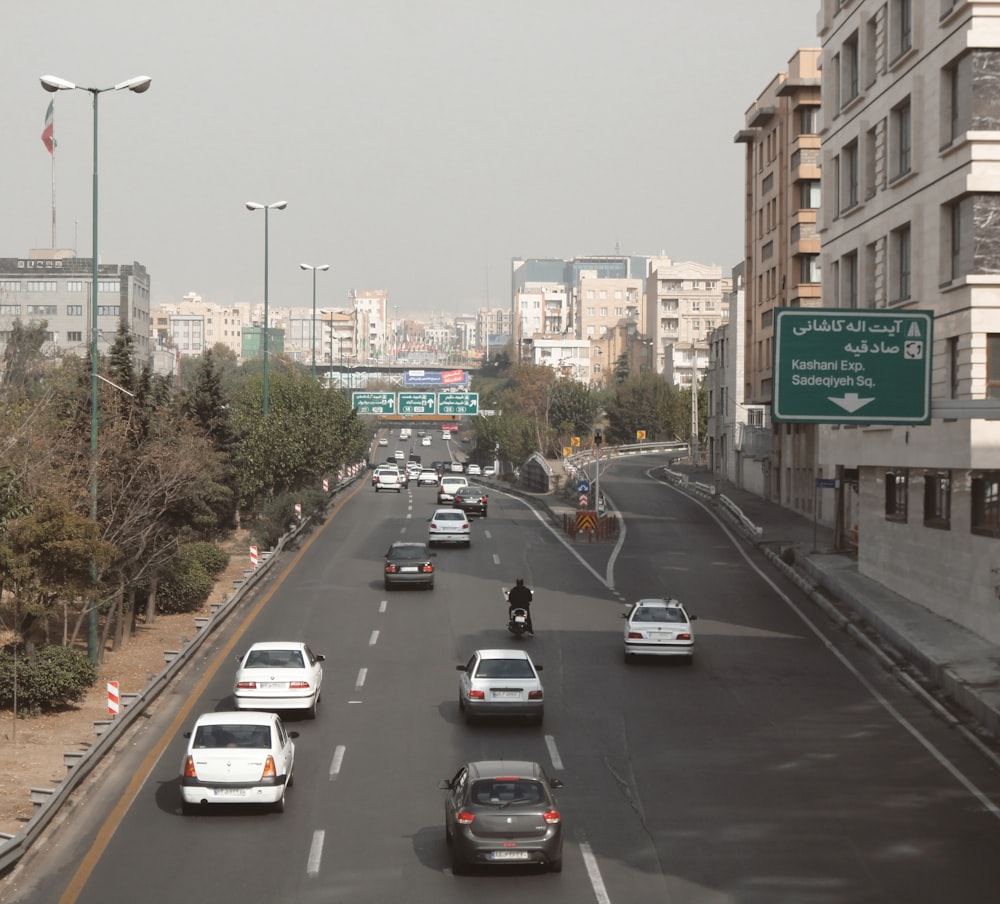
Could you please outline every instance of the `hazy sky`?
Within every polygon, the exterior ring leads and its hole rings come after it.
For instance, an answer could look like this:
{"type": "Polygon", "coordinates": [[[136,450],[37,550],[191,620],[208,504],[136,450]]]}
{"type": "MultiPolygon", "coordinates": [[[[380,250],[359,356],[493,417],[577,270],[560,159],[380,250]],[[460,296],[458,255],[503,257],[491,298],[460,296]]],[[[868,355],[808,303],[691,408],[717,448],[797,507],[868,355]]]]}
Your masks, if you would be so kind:
{"type": "Polygon", "coordinates": [[[817,0],[407,0],[6,0],[0,74],[4,129],[1,175],[0,258],[52,246],[52,161],[40,138],[49,99],[55,98],[57,246],[91,257],[92,96],[84,91],[43,92],[38,77],[50,73],[86,87],[105,88],[140,74],[153,77],[148,93],[108,92],[99,97],[99,254],[102,262],[140,262],[150,270],[153,303],[175,301],[189,291],[221,304],[263,301],[264,213],[246,211],[244,201],[288,201],[287,209],[269,213],[270,303],[281,306],[312,305],[312,278],[299,263],[331,265],[316,277],[318,306],[342,306],[350,289],[386,288],[400,312],[465,311],[510,300],[510,258],[616,253],[657,254],[730,268],[742,257],[744,147],[732,142],[750,105],[799,47],[816,47],[817,0]]]}

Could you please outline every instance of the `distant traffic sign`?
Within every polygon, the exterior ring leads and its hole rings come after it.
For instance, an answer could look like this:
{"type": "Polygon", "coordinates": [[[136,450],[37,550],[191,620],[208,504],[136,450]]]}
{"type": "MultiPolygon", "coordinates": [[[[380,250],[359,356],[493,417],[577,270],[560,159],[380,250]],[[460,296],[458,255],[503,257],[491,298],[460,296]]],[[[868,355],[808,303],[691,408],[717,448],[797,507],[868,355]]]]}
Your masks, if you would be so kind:
{"type": "Polygon", "coordinates": [[[590,492],[590,481],[582,479],[577,482],[576,486],[577,492],[582,494],[590,492]]]}
{"type": "Polygon", "coordinates": [[[400,414],[436,414],[436,392],[399,392],[398,397],[398,410],[400,414]]]}
{"type": "Polygon", "coordinates": [[[923,311],[782,308],[775,311],[774,377],[771,418],[775,421],[823,423],[910,424],[929,423],[931,415],[930,395],[933,312],[923,311]]]}
{"type": "Polygon", "coordinates": [[[479,393],[439,393],[437,400],[438,413],[442,415],[476,415],[479,411],[479,393]]]}
{"type": "Polygon", "coordinates": [[[395,414],[396,393],[366,392],[352,392],[352,406],[357,409],[360,414],[395,414]]]}

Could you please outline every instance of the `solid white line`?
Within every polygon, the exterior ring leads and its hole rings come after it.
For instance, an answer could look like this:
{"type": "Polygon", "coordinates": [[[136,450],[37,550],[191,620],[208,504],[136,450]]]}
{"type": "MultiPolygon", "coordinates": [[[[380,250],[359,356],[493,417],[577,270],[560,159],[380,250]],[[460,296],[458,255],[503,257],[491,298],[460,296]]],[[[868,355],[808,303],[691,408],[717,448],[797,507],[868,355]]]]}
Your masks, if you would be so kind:
{"type": "Polygon", "coordinates": [[[345,745],[338,745],[335,750],[329,773],[331,780],[338,776],[341,768],[346,749],[345,745]]]}
{"type": "Polygon", "coordinates": [[[610,904],[611,900],[607,892],[595,857],[588,842],[582,840],[580,847],[589,878],[598,904],[610,904]]]}
{"type": "Polygon", "coordinates": [[[375,629],[377,630],[373,630],[370,636],[369,643],[370,646],[374,645],[377,643],[379,635],[379,630],[375,629]]]}
{"type": "Polygon", "coordinates": [[[549,735],[545,735],[544,740],[549,752],[550,758],[554,769],[561,770],[565,767],[562,762],[553,736],[549,735]]]}
{"type": "Polygon", "coordinates": [[[324,830],[316,830],[313,835],[307,862],[307,876],[314,877],[318,875],[321,861],[325,834],[324,830]]]}
{"type": "Polygon", "coordinates": [[[358,673],[355,686],[357,688],[363,687],[366,679],[367,672],[367,668],[361,668],[358,673]]]}

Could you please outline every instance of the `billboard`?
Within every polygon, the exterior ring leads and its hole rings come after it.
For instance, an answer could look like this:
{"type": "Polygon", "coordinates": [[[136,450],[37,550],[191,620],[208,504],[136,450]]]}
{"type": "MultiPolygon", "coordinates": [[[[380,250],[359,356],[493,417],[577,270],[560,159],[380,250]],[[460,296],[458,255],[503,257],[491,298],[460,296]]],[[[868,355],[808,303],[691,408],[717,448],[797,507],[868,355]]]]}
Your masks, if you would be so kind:
{"type": "Polygon", "coordinates": [[[467,372],[460,369],[441,371],[417,370],[405,370],[404,375],[404,385],[409,386],[467,386],[469,382],[469,376],[467,372]]]}

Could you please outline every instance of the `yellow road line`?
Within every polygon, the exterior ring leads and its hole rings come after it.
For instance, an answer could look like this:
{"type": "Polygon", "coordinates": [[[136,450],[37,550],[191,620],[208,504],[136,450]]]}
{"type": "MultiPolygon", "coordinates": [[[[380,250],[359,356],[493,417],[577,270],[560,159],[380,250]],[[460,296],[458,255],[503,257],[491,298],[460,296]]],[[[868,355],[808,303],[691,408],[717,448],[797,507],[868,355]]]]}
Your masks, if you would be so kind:
{"type": "MultiPolygon", "coordinates": [[[[94,842],[84,857],[59,900],[60,904],[75,904],[79,896],[118,828],[122,820],[168,745],[189,718],[194,706],[217,671],[257,616],[315,541],[332,521],[339,510],[339,505],[329,519],[311,536],[294,557],[275,583],[254,606],[244,622],[219,652],[169,727],[143,760],[119,801],[111,811],[95,837],[94,842]]],[[[345,497],[345,501],[353,497],[366,483],[360,479],[356,488],[345,497]]]]}

